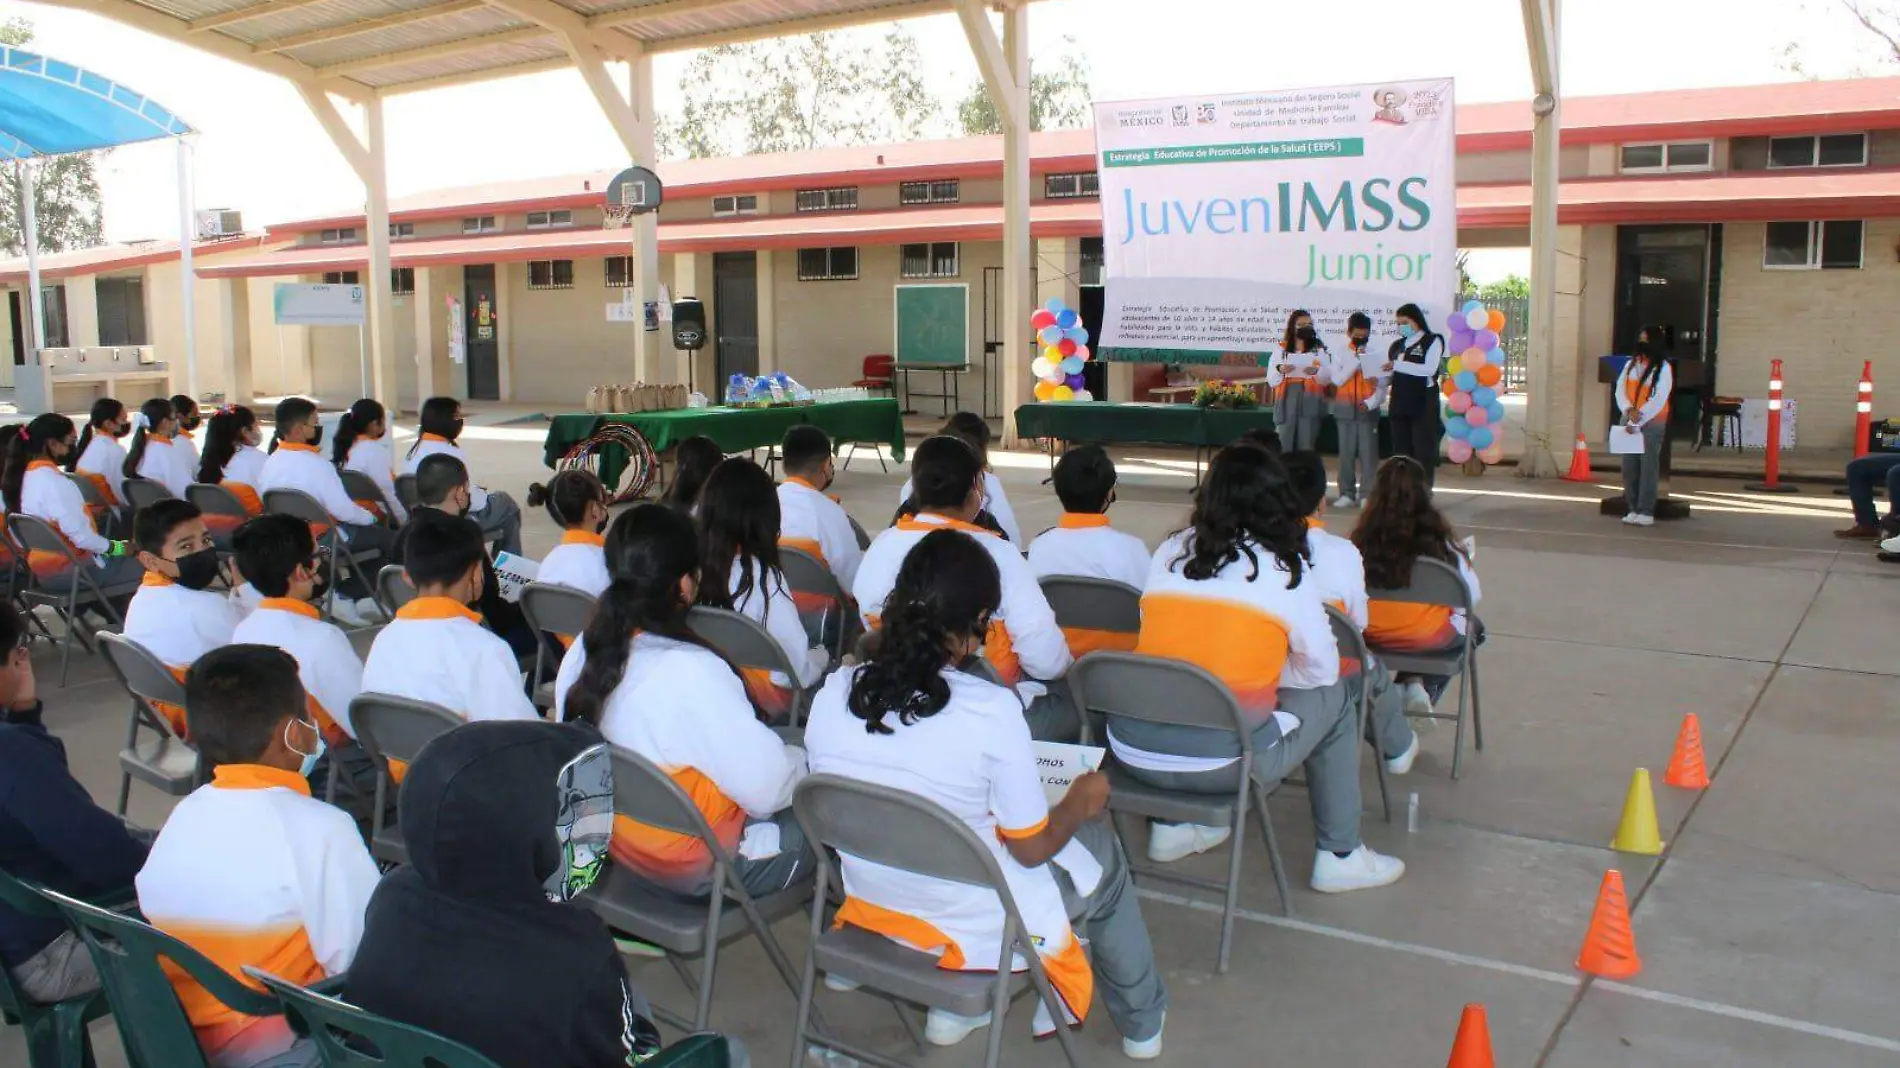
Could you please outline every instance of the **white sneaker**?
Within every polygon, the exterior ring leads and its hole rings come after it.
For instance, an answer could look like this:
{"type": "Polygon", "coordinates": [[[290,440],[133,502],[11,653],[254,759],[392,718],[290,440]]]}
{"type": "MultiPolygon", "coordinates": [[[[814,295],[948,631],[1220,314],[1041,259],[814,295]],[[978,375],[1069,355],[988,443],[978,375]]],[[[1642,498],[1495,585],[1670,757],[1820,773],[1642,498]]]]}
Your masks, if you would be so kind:
{"type": "Polygon", "coordinates": [[[1895,536],[1880,542],[1879,545],[1880,550],[1889,553],[1900,553],[1900,536],[1895,536]]]}
{"type": "Polygon", "coordinates": [[[1397,858],[1383,856],[1364,844],[1344,858],[1336,857],[1331,851],[1317,850],[1311,885],[1313,890],[1323,893],[1340,893],[1385,886],[1397,881],[1405,872],[1405,863],[1397,858]]]}
{"type": "Polygon", "coordinates": [[[1386,759],[1385,765],[1389,774],[1402,776],[1410,771],[1421,748],[1419,737],[1415,731],[1411,745],[1401,754],[1386,759]]]}
{"type": "Polygon", "coordinates": [[[371,621],[363,617],[356,607],[357,602],[342,598],[338,598],[331,604],[331,613],[337,622],[347,627],[356,628],[363,628],[372,625],[371,621]]]}
{"type": "Polygon", "coordinates": [[[1404,713],[1408,716],[1425,717],[1434,711],[1434,705],[1421,681],[1413,680],[1406,682],[1404,690],[1404,713]]]}
{"type": "Polygon", "coordinates": [[[975,1017],[965,1017],[944,1010],[930,1009],[927,1015],[924,1037],[927,1042],[933,1045],[943,1047],[956,1045],[978,1029],[991,1025],[991,1013],[987,1012],[975,1017]]]}
{"type": "Polygon", "coordinates": [[[824,980],[825,985],[828,990],[844,993],[852,992],[860,989],[861,984],[844,976],[834,973],[827,973],[824,980]]]}
{"type": "Polygon", "coordinates": [[[1151,825],[1148,853],[1149,860],[1156,863],[1171,863],[1189,856],[1205,852],[1224,843],[1231,836],[1231,828],[1189,824],[1175,824],[1156,822],[1151,825]]]}
{"type": "Polygon", "coordinates": [[[1648,514],[1635,514],[1631,520],[1632,524],[1641,527],[1652,527],[1655,521],[1653,516],[1648,514]]]}
{"type": "Polygon", "coordinates": [[[1332,507],[1336,509],[1351,509],[1358,506],[1358,502],[1353,496],[1343,494],[1332,502],[1332,507]]]}
{"type": "Polygon", "coordinates": [[[1125,1056],[1134,1060],[1152,1060],[1160,1055],[1162,1047],[1162,1036],[1165,1029],[1165,1011],[1162,1018],[1162,1026],[1150,1039],[1138,1041],[1124,1037],[1122,1047],[1125,1056]]]}

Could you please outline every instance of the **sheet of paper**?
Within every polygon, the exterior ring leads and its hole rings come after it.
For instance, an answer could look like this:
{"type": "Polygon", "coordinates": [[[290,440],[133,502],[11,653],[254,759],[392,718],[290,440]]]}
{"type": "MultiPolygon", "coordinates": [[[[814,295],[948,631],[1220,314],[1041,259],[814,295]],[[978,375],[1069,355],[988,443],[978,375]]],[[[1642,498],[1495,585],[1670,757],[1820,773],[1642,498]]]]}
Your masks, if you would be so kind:
{"type": "Polygon", "coordinates": [[[1631,428],[1626,425],[1619,425],[1610,429],[1609,436],[1610,451],[1613,455],[1640,454],[1644,451],[1644,437],[1640,429],[1631,428]]]}
{"type": "Polygon", "coordinates": [[[536,579],[538,572],[538,561],[511,553],[504,550],[497,555],[494,565],[501,596],[506,602],[513,603],[518,601],[523,587],[536,579]]]}
{"type": "Polygon", "coordinates": [[[1098,770],[1105,756],[1105,749],[1099,747],[1037,740],[1035,747],[1039,773],[1049,802],[1052,806],[1060,802],[1075,778],[1086,772],[1098,770]]]}
{"type": "Polygon", "coordinates": [[[1359,355],[1359,365],[1362,373],[1369,379],[1376,379],[1388,373],[1384,370],[1387,359],[1387,352],[1383,349],[1376,349],[1370,346],[1359,355]]]}

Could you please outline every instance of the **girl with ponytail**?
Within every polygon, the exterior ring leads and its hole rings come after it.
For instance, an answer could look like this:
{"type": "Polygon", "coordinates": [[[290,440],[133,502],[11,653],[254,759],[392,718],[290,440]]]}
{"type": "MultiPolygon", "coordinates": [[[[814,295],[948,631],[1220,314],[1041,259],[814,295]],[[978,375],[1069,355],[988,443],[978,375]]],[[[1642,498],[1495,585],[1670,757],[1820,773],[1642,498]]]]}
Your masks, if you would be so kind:
{"type": "Polygon", "coordinates": [[[530,484],[527,500],[529,507],[544,507],[564,533],[559,544],[542,560],[536,581],[567,586],[598,598],[611,582],[604,554],[604,531],[609,518],[608,493],[598,476],[586,470],[571,469],[560,472],[546,484],[530,484]]]}
{"type": "MultiPolygon", "coordinates": [[[[1076,1018],[1087,1013],[1094,984],[1129,1056],[1144,1059],[1160,1054],[1166,994],[1114,832],[1098,816],[1109,797],[1108,780],[1099,772],[1082,773],[1054,806],[1045,799],[1036,752],[1015,692],[957,669],[983,648],[993,615],[1002,610],[1004,579],[996,561],[975,536],[941,528],[919,539],[903,559],[888,598],[875,608],[883,622],[868,663],[834,674],[817,697],[805,736],[813,772],[858,780],[918,796],[960,818],[993,853],[1053,984],[1076,1018]],[[1080,928],[1092,936],[1092,950],[1085,958],[1051,862],[1091,891],[1081,899],[1080,928]]],[[[991,891],[875,866],[846,855],[841,859],[851,891],[836,920],[916,946],[920,929],[947,943],[946,966],[991,969],[1003,949],[1003,921],[991,891]]],[[[933,1040],[945,1045],[989,1023],[932,1009],[926,1030],[933,1040]]]]}
{"type": "Polygon", "coordinates": [[[195,467],[188,467],[186,459],[173,440],[178,424],[171,399],[154,398],[142,403],[138,414],[144,419],[133,437],[122,471],[126,478],[139,477],[160,484],[172,495],[182,499],[186,494],[186,488],[195,476],[195,467]]]}
{"type": "Polygon", "coordinates": [[[183,458],[182,464],[189,477],[197,471],[200,461],[196,433],[203,421],[198,403],[188,395],[180,394],[171,397],[170,401],[177,424],[174,436],[174,444],[183,458]]]}
{"type": "Polygon", "coordinates": [[[407,522],[408,514],[397,494],[393,477],[393,454],[387,438],[388,426],[386,408],[375,399],[363,398],[353,403],[338,420],[332,448],[332,459],[340,468],[364,474],[374,482],[392,511],[395,524],[399,527],[407,522]]]}
{"type": "MultiPolygon", "coordinates": [[[[620,515],[609,528],[604,547],[611,582],[586,630],[565,656],[555,681],[554,706],[565,721],[591,723],[613,744],[626,747],[665,769],[685,787],[734,861],[735,871],[750,893],[776,892],[811,876],[812,857],[789,807],[793,789],[806,772],[805,755],[761,723],[736,670],[688,630],[685,618],[697,595],[700,563],[697,533],[690,518],[659,504],[641,504],[620,515]],[[780,848],[773,856],[752,859],[735,852],[749,822],[773,822],[780,848]]],[[[612,856],[641,879],[670,892],[702,899],[713,890],[711,857],[698,838],[617,819],[612,856]]]]}
{"type": "Polygon", "coordinates": [[[68,462],[68,470],[85,475],[99,487],[102,496],[113,505],[124,504],[123,483],[126,451],[119,441],[131,431],[130,422],[124,403],[114,398],[106,397],[95,401],[74,452],[68,462]]]}
{"type": "MultiPolygon", "coordinates": [[[[52,526],[82,560],[98,568],[91,577],[109,594],[138,582],[143,570],[136,558],[125,555],[125,542],[114,542],[99,534],[79,489],[60,467],[77,449],[74,423],[64,416],[48,412],[7,434],[4,472],[0,474],[0,493],[8,513],[35,516],[52,526]]],[[[60,590],[62,581],[71,584],[70,564],[65,554],[35,550],[29,553],[29,564],[37,576],[60,590]]]]}
{"type": "MultiPolygon", "coordinates": [[[[266,458],[259,446],[262,436],[255,413],[247,406],[226,404],[209,418],[202,458],[196,475],[196,482],[222,486],[233,494],[252,517],[263,513],[259,487],[266,458]]],[[[208,515],[204,517],[215,535],[229,535],[241,521],[231,516],[208,515]]]]}

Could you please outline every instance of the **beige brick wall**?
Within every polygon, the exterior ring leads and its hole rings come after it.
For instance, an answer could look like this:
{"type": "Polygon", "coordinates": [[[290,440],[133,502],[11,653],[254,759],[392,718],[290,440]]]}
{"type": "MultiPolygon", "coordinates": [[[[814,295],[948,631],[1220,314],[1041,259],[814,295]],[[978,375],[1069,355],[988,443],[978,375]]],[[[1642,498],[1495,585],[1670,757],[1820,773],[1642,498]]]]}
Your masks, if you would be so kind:
{"type": "Polygon", "coordinates": [[[1728,396],[1765,397],[1771,359],[1783,358],[1786,395],[1799,403],[1798,446],[1836,448],[1851,445],[1856,388],[1864,360],[1882,361],[1900,327],[1900,303],[1893,300],[1900,278],[1894,250],[1900,237],[1900,219],[1880,219],[1867,222],[1862,270],[1763,270],[1764,224],[1729,224],[1724,227],[1722,285],[1717,342],[1717,391],[1728,396]]]}

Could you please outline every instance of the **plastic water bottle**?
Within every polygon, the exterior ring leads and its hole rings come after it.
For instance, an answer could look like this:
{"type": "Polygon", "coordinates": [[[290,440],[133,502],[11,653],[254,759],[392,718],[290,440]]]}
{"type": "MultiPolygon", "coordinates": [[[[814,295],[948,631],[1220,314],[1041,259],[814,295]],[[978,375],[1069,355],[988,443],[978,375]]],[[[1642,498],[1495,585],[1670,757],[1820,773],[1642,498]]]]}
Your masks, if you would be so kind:
{"type": "Polygon", "coordinates": [[[734,373],[729,379],[725,392],[725,404],[730,405],[740,405],[746,401],[749,390],[746,376],[741,373],[734,373]]]}

